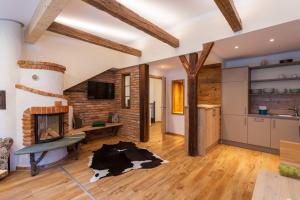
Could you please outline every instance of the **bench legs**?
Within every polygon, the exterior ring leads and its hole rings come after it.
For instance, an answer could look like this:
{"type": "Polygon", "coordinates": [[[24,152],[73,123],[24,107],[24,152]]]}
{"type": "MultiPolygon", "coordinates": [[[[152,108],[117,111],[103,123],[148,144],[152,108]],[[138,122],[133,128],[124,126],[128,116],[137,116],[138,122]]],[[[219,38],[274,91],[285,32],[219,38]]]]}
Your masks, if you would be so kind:
{"type": "Polygon", "coordinates": [[[80,148],[80,143],[77,143],[72,146],[75,159],[76,160],[80,159],[79,158],[80,148]]]}
{"type": "Polygon", "coordinates": [[[42,161],[42,160],[45,156],[47,152],[48,151],[44,151],[44,153],[43,151],[41,155],[36,161],[35,159],[35,155],[34,153],[30,153],[30,158],[31,172],[31,176],[34,176],[38,174],[39,172],[39,170],[38,163],[42,161]]]}

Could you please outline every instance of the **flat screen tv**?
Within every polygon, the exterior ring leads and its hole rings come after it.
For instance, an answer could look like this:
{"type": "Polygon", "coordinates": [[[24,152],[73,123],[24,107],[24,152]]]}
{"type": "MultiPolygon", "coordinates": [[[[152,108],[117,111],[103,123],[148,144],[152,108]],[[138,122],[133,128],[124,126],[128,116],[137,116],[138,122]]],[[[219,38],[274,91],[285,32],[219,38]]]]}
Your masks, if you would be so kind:
{"type": "Polygon", "coordinates": [[[88,99],[114,99],[114,84],[112,83],[108,83],[92,81],[88,81],[88,99]]]}

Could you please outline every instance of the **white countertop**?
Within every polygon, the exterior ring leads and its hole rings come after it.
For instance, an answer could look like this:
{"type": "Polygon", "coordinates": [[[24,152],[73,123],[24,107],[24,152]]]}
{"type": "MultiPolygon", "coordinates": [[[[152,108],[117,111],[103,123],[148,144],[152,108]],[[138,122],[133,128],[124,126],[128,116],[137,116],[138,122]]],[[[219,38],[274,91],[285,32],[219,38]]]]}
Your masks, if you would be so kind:
{"type": "Polygon", "coordinates": [[[200,108],[208,109],[219,108],[222,106],[217,104],[216,105],[210,104],[198,104],[197,107],[200,108]]]}

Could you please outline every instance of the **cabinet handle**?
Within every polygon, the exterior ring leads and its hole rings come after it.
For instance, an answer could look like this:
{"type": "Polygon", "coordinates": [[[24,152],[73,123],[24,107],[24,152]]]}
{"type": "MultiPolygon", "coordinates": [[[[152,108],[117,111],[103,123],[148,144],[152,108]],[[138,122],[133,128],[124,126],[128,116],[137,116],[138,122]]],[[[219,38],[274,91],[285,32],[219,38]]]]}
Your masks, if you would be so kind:
{"type": "Polygon", "coordinates": [[[300,137],[300,127],[299,125],[298,133],[299,139],[300,137]]]}
{"type": "Polygon", "coordinates": [[[255,120],[254,118],[255,122],[264,122],[264,119],[262,118],[255,118],[255,120]]]}
{"type": "Polygon", "coordinates": [[[247,126],[247,118],[245,116],[244,121],[244,125],[247,126]]]}
{"type": "Polygon", "coordinates": [[[276,120],[273,120],[273,127],[275,130],[276,126],[276,120]]]}

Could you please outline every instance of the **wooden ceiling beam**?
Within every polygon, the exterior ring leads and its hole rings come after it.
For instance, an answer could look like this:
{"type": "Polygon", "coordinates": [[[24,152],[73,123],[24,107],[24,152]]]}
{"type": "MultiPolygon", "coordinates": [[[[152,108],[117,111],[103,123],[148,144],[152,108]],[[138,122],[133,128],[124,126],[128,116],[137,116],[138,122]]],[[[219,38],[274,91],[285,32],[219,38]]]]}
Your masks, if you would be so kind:
{"type": "Polygon", "coordinates": [[[240,17],[234,4],[233,0],[214,0],[216,4],[219,8],[225,18],[231,27],[234,32],[238,32],[238,31],[242,30],[242,23],[240,17]]]}
{"type": "Polygon", "coordinates": [[[53,22],[70,0],[41,0],[34,14],[26,31],[25,32],[25,42],[32,43],[36,42],[47,29],[53,22]]]}
{"type": "Polygon", "coordinates": [[[141,51],[109,40],[100,37],[68,26],[55,22],[53,22],[48,29],[50,31],[73,38],[77,39],[94,44],[125,53],[139,57],[143,54],[142,53],[141,51]]]}
{"type": "Polygon", "coordinates": [[[166,43],[175,48],[179,47],[179,40],[173,36],[156,25],[147,20],[140,16],[136,13],[119,3],[115,0],[81,0],[96,8],[105,12],[134,27],[160,40],[165,43],[166,43]]]}

